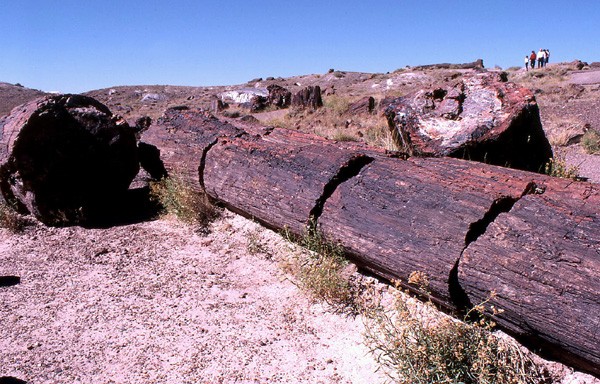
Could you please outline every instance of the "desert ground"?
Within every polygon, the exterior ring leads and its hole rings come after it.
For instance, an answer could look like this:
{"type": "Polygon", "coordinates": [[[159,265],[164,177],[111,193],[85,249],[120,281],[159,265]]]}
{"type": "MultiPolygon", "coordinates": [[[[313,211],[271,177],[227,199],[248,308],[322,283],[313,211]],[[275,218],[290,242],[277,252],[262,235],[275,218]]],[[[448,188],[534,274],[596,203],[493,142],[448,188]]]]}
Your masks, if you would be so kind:
{"type": "MultiPolygon", "coordinates": [[[[204,232],[167,214],[153,220],[103,228],[66,227],[52,229],[34,221],[18,234],[0,227],[0,276],[19,276],[19,283],[0,287],[0,384],[14,378],[30,383],[381,383],[389,380],[376,361],[364,339],[366,321],[361,314],[341,312],[314,297],[301,286],[293,267],[311,257],[309,252],[251,220],[225,210],[204,232]]],[[[245,85],[205,87],[149,86],[120,86],[87,92],[132,123],[143,115],[157,120],[166,108],[176,106],[211,109],[217,95],[234,90],[258,88],[275,83],[293,91],[309,85],[320,85],[324,92],[324,110],[308,115],[272,110],[252,114],[243,108],[224,110],[219,117],[234,121],[250,114],[261,123],[316,133],[334,140],[343,136],[375,145],[387,146],[385,120],[378,115],[363,119],[348,115],[347,106],[368,95],[380,100],[399,95],[455,74],[456,70],[414,70],[404,68],[384,75],[338,71],[288,78],[253,79],[245,85]]],[[[543,126],[556,152],[591,182],[600,183],[600,155],[586,153],[579,142],[585,130],[600,129],[600,69],[577,70],[576,63],[566,63],[535,71],[507,70],[510,79],[533,89],[540,107],[543,126]]],[[[7,114],[11,108],[42,93],[2,83],[0,87],[0,114],[7,114]]],[[[544,362],[555,383],[600,383],[598,379],[553,362],[544,362]]],[[[388,284],[350,268],[347,274],[385,297],[395,289],[388,284]]]]}

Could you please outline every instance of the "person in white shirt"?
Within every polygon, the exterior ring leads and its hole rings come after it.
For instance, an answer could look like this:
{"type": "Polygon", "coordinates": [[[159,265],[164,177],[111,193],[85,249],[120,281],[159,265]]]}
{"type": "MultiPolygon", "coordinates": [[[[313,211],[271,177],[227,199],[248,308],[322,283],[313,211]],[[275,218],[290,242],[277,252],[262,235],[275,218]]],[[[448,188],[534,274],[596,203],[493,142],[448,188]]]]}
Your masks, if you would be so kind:
{"type": "Polygon", "coordinates": [[[540,49],[537,54],[538,66],[538,68],[542,68],[544,66],[545,60],[545,54],[544,50],[540,48],[540,49]]]}

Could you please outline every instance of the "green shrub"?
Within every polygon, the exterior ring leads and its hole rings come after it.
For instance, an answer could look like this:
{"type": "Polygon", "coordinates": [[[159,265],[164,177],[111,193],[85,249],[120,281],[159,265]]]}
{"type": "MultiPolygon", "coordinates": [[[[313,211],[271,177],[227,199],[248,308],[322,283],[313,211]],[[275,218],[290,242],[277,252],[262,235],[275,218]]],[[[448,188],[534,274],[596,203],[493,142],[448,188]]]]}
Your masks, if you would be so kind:
{"type": "Polygon", "coordinates": [[[581,139],[581,144],[587,154],[595,154],[600,152],[600,134],[597,130],[589,129],[584,134],[581,139]]]}
{"type": "Polygon", "coordinates": [[[179,178],[168,177],[159,181],[151,183],[150,188],[151,197],[161,205],[166,213],[174,215],[181,220],[189,224],[198,225],[204,228],[213,220],[218,216],[219,212],[210,202],[206,195],[193,190],[184,184],[179,178]]]}
{"type": "Polygon", "coordinates": [[[579,172],[579,168],[576,166],[569,166],[566,161],[565,156],[558,154],[554,156],[556,157],[550,159],[545,165],[545,173],[550,176],[571,179],[577,179],[579,172]]]}
{"type": "MultiPolygon", "coordinates": [[[[365,313],[366,330],[365,337],[366,343],[387,376],[394,382],[410,384],[427,383],[459,383],[504,384],[508,383],[521,384],[539,384],[547,382],[547,373],[537,366],[530,357],[522,352],[519,346],[494,335],[491,330],[495,324],[481,316],[477,322],[469,323],[445,317],[434,316],[426,310],[420,310],[415,306],[410,306],[405,299],[397,295],[392,309],[384,309],[381,305],[370,309],[365,313]]],[[[483,311],[484,304],[476,307],[471,311],[483,311]]],[[[425,309],[435,308],[430,300],[425,309]]]]}

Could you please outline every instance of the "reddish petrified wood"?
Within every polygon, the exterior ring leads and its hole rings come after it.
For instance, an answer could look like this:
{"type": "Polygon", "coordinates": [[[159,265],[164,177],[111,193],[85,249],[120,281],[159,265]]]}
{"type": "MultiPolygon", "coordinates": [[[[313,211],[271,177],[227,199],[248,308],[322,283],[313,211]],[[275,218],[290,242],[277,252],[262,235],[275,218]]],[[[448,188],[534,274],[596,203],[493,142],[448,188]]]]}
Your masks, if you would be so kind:
{"type": "Polygon", "coordinates": [[[489,227],[485,234],[467,248],[459,265],[458,281],[472,303],[482,302],[493,291],[497,294],[491,303],[505,310],[496,320],[501,326],[524,339],[528,339],[544,351],[553,353],[555,357],[596,374],[600,374],[600,261],[600,186],[587,183],[576,183],[566,180],[548,178],[539,183],[540,190],[546,190],[541,194],[527,196],[517,202],[509,212],[501,214],[489,227]]]}
{"type": "Polygon", "coordinates": [[[155,157],[158,155],[168,174],[177,176],[192,188],[198,191],[202,190],[201,168],[203,159],[207,150],[216,143],[219,137],[233,137],[244,134],[245,132],[227,123],[220,121],[207,112],[199,110],[185,110],[169,109],[159,120],[141,134],[140,159],[143,167],[147,167],[148,172],[155,177],[163,176],[155,157]],[[152,146],[159,151],[152,151],[152,146]]]}
{"type": "Polygon", "coordinates": [[[139,169],[134,131],[123,121],[113,116],[107,107],[90,97],[66,94],[42,97],[15,108],[10,114],[0,120],[0,188],[4,199],[22,212],[31,213],[47,225],[66,225],[87,222],[92,212],[100,205],[113,205],[117,203],[118,195],[125,192],[139,169]]]}
{"type": "Polygon", "coordinates": [[[448,158],[411,158],[407,160],[386,157],[385,153],[354,143],[335,143],[319,137],[290,130],[265,128],[255,123],[235,121],[225,123],[198,112],[170,111],[142,136],[157,147],[168,170],[183,169],[188,182],[204,188],[211,197],[234,211],[256,219],[270,227],[302,233],[310,219],[314,218],[326,236],[340,243],[360,265],[380,276],[405,282],[412,271],[422,271],[428,275],[432,294],[436,301],[451,309],[476,304],[493,290],[499,294],[493,303],[507,311],[496,319],[502,326],[555,356],[563,354],[570,364],[597,374],[598,340],[598,261],[598,188],[594,185],[554,179],[538,174],[448,158]]]}
{"type": "Polygon", "coordinates": [[[359,151],[340,148],[318,137],[293,131],[276,129],[274,133],[264,136],[247,136],[219,141],[206,155],[204,179],[206,191],[213,198],[221,201],[232,210],[254,218],[270,227],[280,229],[287,228],[295,234],[303,233],[309,220],[321,207],[327,195],[335,184],[348,177],[370,161],[370,157],[359,151]]]}
{"type": "Polygon", "coordinates": [[[513,202],[532,190],[531,180],[519,172],[464,161],[445,159],[419,159],[404,161],[396,159],[377,158],[355,177],[339,186],[325,205],[319,223],[326,236],[339,241],[362,266],[389,279],[400,279],[405,284],[411,272],[418,271],[424,272],[429,276],[432,294],[446,307],[454,307],[454,294],[451,279],[453,269],[467,243],[476,231],[481,230],[484,219],[489,212],[496,209],[508,209],[513,202]]]}

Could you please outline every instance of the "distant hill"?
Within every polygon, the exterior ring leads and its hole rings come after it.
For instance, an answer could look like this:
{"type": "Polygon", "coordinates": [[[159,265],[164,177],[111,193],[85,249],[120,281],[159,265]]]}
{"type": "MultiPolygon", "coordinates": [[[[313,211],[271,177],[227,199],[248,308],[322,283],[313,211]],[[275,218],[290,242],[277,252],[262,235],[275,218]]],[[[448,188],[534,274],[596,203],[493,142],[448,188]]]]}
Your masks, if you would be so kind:
{"type": "Polygon", "coordinates": [[[0,116],[8,114],[13,108],[30,100],[46,94],[47,93],[41,91],[24,87],[19,84],[13,84],[2,82],[0,82],[0,116]]]}

